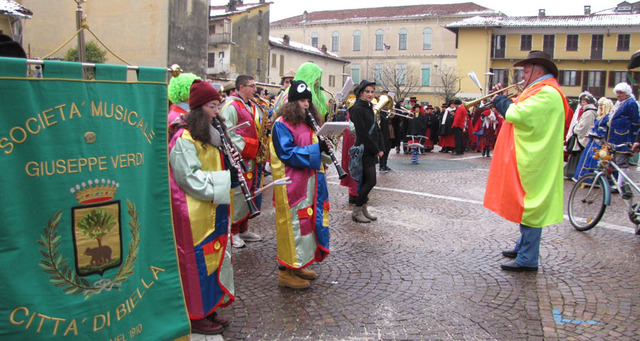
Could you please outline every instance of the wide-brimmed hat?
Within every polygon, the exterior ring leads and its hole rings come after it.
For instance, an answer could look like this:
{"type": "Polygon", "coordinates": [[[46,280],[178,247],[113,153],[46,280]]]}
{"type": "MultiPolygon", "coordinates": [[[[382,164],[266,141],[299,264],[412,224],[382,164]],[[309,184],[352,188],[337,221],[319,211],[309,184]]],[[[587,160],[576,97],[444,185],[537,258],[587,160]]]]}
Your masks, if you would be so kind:
{"type": "Polygon", "coordinates": [[[295,70],[289,69],[286,73],[282,75],[281,79],[290,78],[294,78],[296,74],[295,70]]]}
{"type": "Polygon", "coordinates": [[[526,58],[514,64],[515,67],[523,66],[529,64],[536,64],[544,66],[549,69],[549,70],[557,79],[558,75],[558,69],[557,67],[551,58],[550,55],[545,52],[537,50],[533,50],[529,52],[526,58]]]}
{"type": "Polygon", "coordinates": [[[229,91],[237,88],[236,87],[235,81],[229,81],[225,83],[224,82],[223,89],[224,92],[229,91]]]}
{"type": "Polygon", "coordinates": [[[10,37],[4,34],[0,34],[0,56],[5,57],[25,58],[27,57],[25,52],[21,45],[17,42],[16,42],[10,37]]]}

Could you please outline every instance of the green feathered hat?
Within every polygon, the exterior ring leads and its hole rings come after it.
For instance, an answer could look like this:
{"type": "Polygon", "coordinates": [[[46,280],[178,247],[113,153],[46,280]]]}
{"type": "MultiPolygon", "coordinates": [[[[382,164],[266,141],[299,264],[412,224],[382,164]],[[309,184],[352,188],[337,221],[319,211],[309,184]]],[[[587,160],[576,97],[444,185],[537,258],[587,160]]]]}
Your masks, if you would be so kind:
{"type": "Polygon", "coordinates": [[[182,73],[176,77],[172,77],[169,83],[168,88],[168,99],[174,104],[182,102],[187,102],[189,96],[190,86],[192,85],[193,81],[197,79],[201,80],[201,78],[196,75],[192,73],[182,73]]]}

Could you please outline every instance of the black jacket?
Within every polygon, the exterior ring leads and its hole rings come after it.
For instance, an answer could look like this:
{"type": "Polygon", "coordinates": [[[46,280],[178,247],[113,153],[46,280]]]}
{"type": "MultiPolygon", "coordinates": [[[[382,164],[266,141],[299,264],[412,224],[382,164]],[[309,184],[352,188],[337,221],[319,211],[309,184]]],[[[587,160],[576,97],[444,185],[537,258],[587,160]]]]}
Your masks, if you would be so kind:
{"type": "Polygon", "coordinates": [[[354,125],[356,133],[356,139],[354,145],[364,144],[363,163],[363,167],[367,167],[374,166],[377,160],[377,154],[381,151],[383,151],[383,141],[381,132],[379,127],[376,123],[375,116],[373,109],[373,105],[369,102],[362,100],[357,100],[353,107],[350,108],[350,120],[354,125]],[[373,124],[373,130],[371,134],[368,134],[373,124]]]}

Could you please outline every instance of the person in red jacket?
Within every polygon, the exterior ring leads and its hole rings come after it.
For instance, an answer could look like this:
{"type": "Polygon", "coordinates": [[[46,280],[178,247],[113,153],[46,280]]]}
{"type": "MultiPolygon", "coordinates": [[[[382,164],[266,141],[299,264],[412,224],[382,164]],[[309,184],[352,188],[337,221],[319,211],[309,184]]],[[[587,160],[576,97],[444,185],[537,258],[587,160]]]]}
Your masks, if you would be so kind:
{"type": "Polygon", "coordinates": [[[455,147],[453,155],[464,155],[463,134],[468,116],[467,110],[460,99],[457,99],[453,102],[456,109],[452,126],[455,144],[455,147]]]}

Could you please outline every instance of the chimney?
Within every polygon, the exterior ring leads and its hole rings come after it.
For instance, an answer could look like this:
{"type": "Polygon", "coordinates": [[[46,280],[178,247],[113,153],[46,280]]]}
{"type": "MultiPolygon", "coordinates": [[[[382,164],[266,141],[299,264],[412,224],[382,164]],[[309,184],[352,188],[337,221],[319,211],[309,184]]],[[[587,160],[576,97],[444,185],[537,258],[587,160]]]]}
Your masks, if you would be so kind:
{"type": "Polygon", "coordinates": [[[260,0],[259,2],[260,4],[264,4],[265,2],[265,0],[260,0]]]}
{"type": "Polygon", "coordinates": [[[591,6],[589,5],[585,5],[584,8],[584,15],[591,15],[591,6]]]}
{"type": "Polygon", "coordinates": [[[283,44],[288,45],[290,44],[290,36],[289,36],[285,34],[283,37],[283,44]]]}
{"type": "Polygon", "coordinates": [[[538,16],[539,17],[545,17],[545,9],[539,9],[538,16]]]}
{"type": "Polygon", "coordinates": [[[238,5],[243,5],[243,0],[237,0],[238,5]]]}
{"type": "Polygon", "coordinates": [[[228,2],[226,9],[226,12],[231,12],[236,10],[236,0],[229,0],[229,4],[228,2]]]}
{"type": "Polygon", "coordinates": [[[307,21],[308,17],[308,12],[305,10],[302,15],[302,19],[303,21],[307,21]]]}
{"type": "Polygon", "coordinates": [[[322,52],[326,54],[327,52],[327,46],[323,44],[321,48],[322,52]]]}

